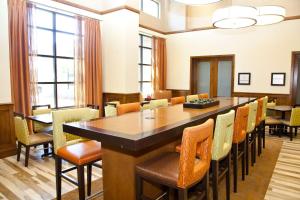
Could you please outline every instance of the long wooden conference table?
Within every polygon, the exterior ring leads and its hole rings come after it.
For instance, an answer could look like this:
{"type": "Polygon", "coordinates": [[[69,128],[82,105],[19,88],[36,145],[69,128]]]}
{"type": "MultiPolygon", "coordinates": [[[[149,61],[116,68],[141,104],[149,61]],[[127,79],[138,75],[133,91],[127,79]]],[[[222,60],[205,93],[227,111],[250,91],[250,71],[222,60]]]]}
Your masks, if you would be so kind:
{"type": "MultiPolygon", "coordinates": [[[[135,165],[140,162],[151,158],[167,151],[174,151],[177,144],[181,142],[182,133],[185,127],[201,124],[209,118],[215,118],[219,114],[224,113],[250,102],[255,98],[229,97],[225,98],[217,98],[221,101],[219,105],[203,109],[197,109],[183,108],[182,104],[150,110],[146,110],[141,112],[130,113],[120,116],[108,118],[103,118],[86,122],[76,122],[64,124],[63,131],[87,138],[102,142],[103,156],[102,164],[103,168],[103,178],[104,200],[135,200],[135,165]]],[[[156,196],[160,191],[160,189],[152,185],[145,183],[144,188],[144,193],[148,196],[156,196]]]]}

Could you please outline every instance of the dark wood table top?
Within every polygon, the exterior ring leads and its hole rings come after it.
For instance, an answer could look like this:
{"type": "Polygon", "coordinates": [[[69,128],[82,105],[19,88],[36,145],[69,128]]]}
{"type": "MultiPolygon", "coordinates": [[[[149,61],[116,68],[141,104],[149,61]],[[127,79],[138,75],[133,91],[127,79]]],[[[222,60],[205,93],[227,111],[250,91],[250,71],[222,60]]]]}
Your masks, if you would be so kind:
{"type": "Polygon", "coordinates": [[[108,146],[127,151],[134,152],[141,151],[159,144],[164,141],[171,140],[182,135],[182,132],[185,127],[196,125],[212,117],[213,118],[220,114],[236,108],[256,99],[255,98],[241,97],[228,97],[226,98],[217,98],[220,102],[220,104],[209,108],[201,109],[197,109],[183,108],[182,104],[150,110],[146,110],[139,112],[130,113],[115,117],[105,118],[84,122],[78,122],[68,123],[63,125],[63,131],[91,139],[97,140],[102,142],[103,146],[108,146]]]}
{"type": "Polygon", "coordinates": [[[52,113],[48,113],[46,114],[42,114],[34,116],[27,116],[26,118],[33,121],[39,122],[45,124],[51,125],[53,121],[52,120],[52,113]]]}
{"type": "Polygon", "coordinates": [[[276,106],[267,108],[267,109],[279,111],[284,112],[291,111],[293,107],[291,106],[281,105],[283,106],[276,106]]]}

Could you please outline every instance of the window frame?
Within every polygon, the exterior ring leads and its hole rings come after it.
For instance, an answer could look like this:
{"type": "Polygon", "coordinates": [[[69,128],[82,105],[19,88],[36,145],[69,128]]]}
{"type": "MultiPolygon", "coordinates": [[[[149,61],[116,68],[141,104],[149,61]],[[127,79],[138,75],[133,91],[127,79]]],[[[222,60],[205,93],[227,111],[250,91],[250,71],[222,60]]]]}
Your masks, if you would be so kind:
{"type": "Polygon", "coordinates": [[[141,0],[141,4],[140,7],[141,11],[153,17],[160,19],[160,14],[161,6],[159,1],[155,0],[148,0],[146,1],[151,1],[155,3],[156,5],[157,3],[157,9],[158,7],[157,12],[157,16],[154,16],[144,11],[144,0],[141,0]]]}
{"type": "MultiPolygon", "coordinates": [[[[151,48],[146,46],[144,46],[143,41],[143,37],[146,37],[151,39],[152,42],[152,37],[141,33],[139,34],[140,42],[139,47],[140,59],[138,65],[140,69],[140,78],[139,82],[140,92],[144,93],[143,92],[143,84],[146,83],[152,83],[151,79],[150,81],[144,81],[143,78],[143,68],[144,66],[148,66],[152,67],[153,63],[152,62],[152,58],[151,60],[151,64],[145,64],[143,61],[143,49],[147,49],[151,50],[151,56],[153,52],[153,44],[150,46],[152,46],[151,48]]],[[[151,76],[152,78],[152,73],[151,76]]]]}
{"type": "MultiPolygon", "coordinates": [[[[53,65],[54,81],[50,82],[50,81],[45,82],[41,81],[37,81],[36,84],[39,85],[49,85],[53,86],[54,90],[54,108],[61,108],[74,107],[75,105],[75,98],[74,101],[74,105],[66,106],[59,107],[58,90],[58,85],[70,85],[70,84],[75,86],[75,80],[73,81],[58,81],[58,76],[57,72],[58,72],[57,60],[60,59],[74,60],[75,62],[75,55],[74,53],[73,57],[67,56],[58,56],[57,53],[57,39],[56,35],[57,33],[61,33],[75,36],[75,33],[73,33],[65,31],[57,30],[56,27],[57,22],[56,21],[56,15],[60,15],[72,18],[76,18],[73,16],[58,12],[39,7],[37,7],[36,10],[41,10],[52,14],[52,28],[47,28],[39,26],[34,27],[38,30],[44,30],[49,31],[52,33],[53,41],[53,50],[52,54],[54,55],[40,54],[38,53],[34,55],[30,52],[30,56],[40,57],[45,58],[49,58],[53,59],[53,65]]],[[[29,28],[32,28],[32,25],[28,24],[29,28]]],[[[74,75],[75,73],[75,65],[74,67],[74,75]]],[[[75,96],[75,89],[74,91],[74,98],[75,96]]]]}

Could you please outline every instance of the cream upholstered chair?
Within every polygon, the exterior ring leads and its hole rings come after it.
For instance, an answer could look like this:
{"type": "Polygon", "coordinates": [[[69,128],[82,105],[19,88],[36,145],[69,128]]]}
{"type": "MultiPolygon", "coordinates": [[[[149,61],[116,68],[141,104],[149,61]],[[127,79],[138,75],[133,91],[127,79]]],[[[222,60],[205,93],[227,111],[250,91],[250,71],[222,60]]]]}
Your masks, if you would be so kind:
{"type": "Polygon", "coordinates": [[[110,117],[117,116],[117,110],[115,106],[111,105],[108,105],[104,107],[105,117],[110,117]]]}
{"type": "Polygon", "coordinates": [[[166,99],[160,99],[158,100],[151,100],[150,103],[149,107],[150,105],[150,109],[158,108],[159,107],[167,107],[168,105],[168,100],[166,99]]]}
{"type": "Polygon", "coordinates": [[[291,141],[293,140],[293,136],[295,132],[295,137],[297,134],[297,130],[300,126],[300,107],[295,107],[297,108],[293,108],[291,114],[290,120],[282,120],[283,125],[289,128],[289,133],[290,139],[291,141]],[[295,131],[293,134],[293,128],[295,131]]]}
{"type": "Polygon", "coordinates": [[[218,199],[218,181],[220,177],[219,176],[219,162],[225,158],[226,160],[226,180],[227,178],[226,185],[227,183],[226,190],[226,200],[230,200],[230,176],[231,170],[230,172],[231,158],[231,150],[233,139],[234,124],[235,112],[236,111],[232,110],[230,112],[220,115],[217,116],[213,142],[212,153],[212,171],[213,177],[212,175],[213,185],[212,183],[213,191],[213,199],[218,199]]]}
{"type": "Polygon", "coordinates": [[[249,145],[251,145],[251,164],[253,167],[254,163],[254,158],[252,157],[256,156],[255,153],[256,142],[255,131],[256,118],[258,102],[256,101],[255,101],[248,104],[249,106],[249,112],[247,125],[246,144],[246,175],[250,174],[249,173],[249,145]],[[251,139],[250,141],[250,137],[251,135],[251,139]]]}
{"type": "Polygon", "coordinates": [[[54,152],[56,153],[58,149],[62,147],[80,142],[87,140],[85,139],[68,133],[64,133],[63,130],[63,123],[79,121],[86,121],[100,117],[99,116],[99,110],[88,108],[76,108],[74,109],[67,109],[54,111],[52,112],[53,122],[53,132],[54,152]]]}
{"type": "Polygon", "coordinates": [[[187,96],[186,97],[186,101],[189,102],[199,100],[199,96],[197,95],[189,95],[187,96]]]}
{"type": "Polygon", "coordinates": [[[265,125],[267,114],[267,108],[268,100],[268,96],[266,96],[264,97],[263,98],[262,116],[261,119],[262,123],[261,121],[262,125],[261,123],[262,128],[262,132],[261,130],[262,136],[261,134],[262,144],[263,148],[265,148],[265,125]]]}
{"type": "MultiPolygon", "coordinates": [[[[50,105],[39,105],[35,106],[32,106],[32,115],[34,116],[43,114],[47,114],[51,113],[52,110],[51,109],[50,105]]],[[[33,124],[33,130],[36,134],[38,132],[42,132],[46,129],[52,126],[50,125],[45,124],[38,122],[34,121],[32,122],[33,124]]]]}
{"type": "Polygon", "coordinates": [[[25,154],[25,167],[27,167],[29,158],[30,147],[34,146],[43,145],[44,147],[44,153],[48,155],[48,150],[49,144],[53,144],[53,140],[52,136],[46,133],[35,133],[37,134],[30,133],[27,125],[27,121],[24,118],[24,116],[18,115],[14,117],[15,127],[15,131],[17,139],[18,146],[17,153],[17,161],[21,160],[20,159],[21,149],[23,145],[26,149],[25,154]]]}

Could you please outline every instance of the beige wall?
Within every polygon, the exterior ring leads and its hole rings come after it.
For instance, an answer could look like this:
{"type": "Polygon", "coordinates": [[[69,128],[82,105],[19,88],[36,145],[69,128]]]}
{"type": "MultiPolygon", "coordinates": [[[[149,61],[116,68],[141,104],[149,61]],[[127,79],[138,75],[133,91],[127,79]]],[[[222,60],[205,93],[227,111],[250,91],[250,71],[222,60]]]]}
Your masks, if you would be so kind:
{"type": "Polygon", "coordinates": [[[0,25],[1,29],[0,34],[0,82],[0,103],[6,103],[11,102],[11,90],[10,79],[9,48],[8,25],[7,0],[0,0],[0,25]]]}
{"type": "Polygon", "coordinates": [[[254,6],[273,5],[277,5],[285,7],[287,12],[286,11],[287,16],[291,16],[300,15],[300,0],[246,0],[224,0],[220,2],[207,5],[195,6],[188,6],[187,17],[188,15],[187,22],[188,20],[187,27],[190,28],[197,28],[201,27],[212,26],[211,22],[213,13],[216,9],[232,5],[243,5],[254,6]]]}
{"type": "Polygon", "coordinates": [[[139,15],[133,12],[126,10],[121,10],[103,16],[102,28],[103,70],[103,92],[129,93],[138,92],[138,52],[139,36],[138,38],[139,30],[139,15]]]}
{"type": "Polygon", "coordinates": [[[218,55],[229,54],[235,54],[235,77],[234,92],[260,92],[289,94],[290,90],[291,54],[292,51],[300,51],[300,39],[299,35],[300,27],[300,20],[292,20],[273,25],[260,27],[252,27],[243,29],[229,30],[224,30],[218,29],[170,35],[167,40],[167,55],[168,59],[167,89],[189,89],[190,71],[190,56],[218,55]],[[286,86],[282,87],[270,87],[271,72],[285,72],[287,76],[286,86]],[[237,86],[237,76],[238,72],[252,72],[251,86],[237,86]]]}

